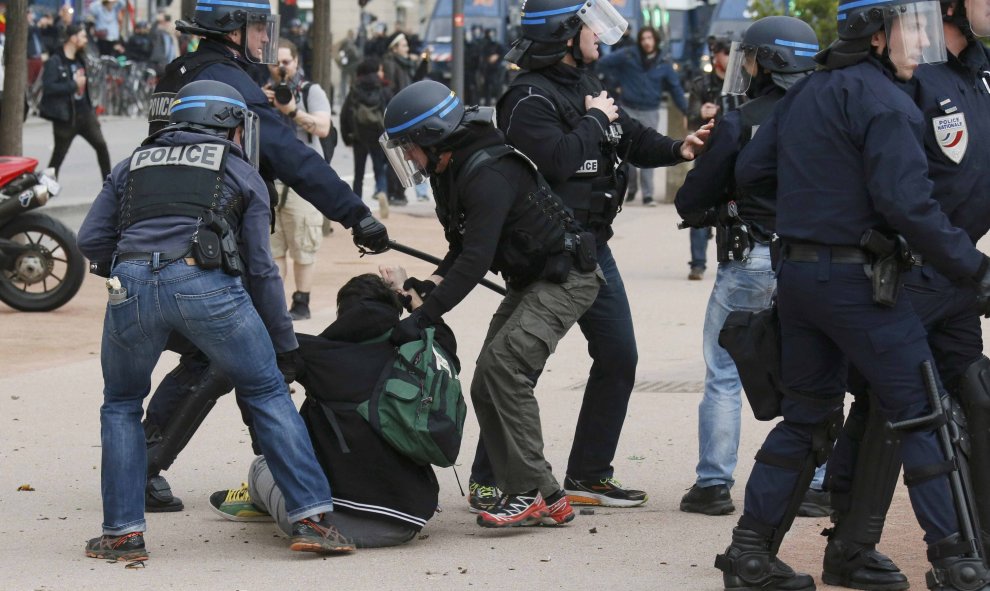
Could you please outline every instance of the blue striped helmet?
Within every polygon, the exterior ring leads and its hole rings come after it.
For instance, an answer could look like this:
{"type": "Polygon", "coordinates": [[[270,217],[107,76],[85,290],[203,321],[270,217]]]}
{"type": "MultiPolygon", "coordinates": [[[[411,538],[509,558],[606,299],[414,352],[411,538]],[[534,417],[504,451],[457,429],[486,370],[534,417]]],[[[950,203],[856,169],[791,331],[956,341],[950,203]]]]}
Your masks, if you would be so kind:
{"type": "Polygon", "coordinates": [[[837,25],[839,40],[851,40],[869,37],[874,33],[883,29],[885,25],[885,20],[897,15],[898,7],[918,3],[918,0],[839,0],[837,15],[837,25]]]}
{"type": "Polygon", "coordinates": [[[430,80],[423,80],[410,85],[395,95],[386,108],[384,115],[385,133],[390,140],[402,139],[422,147],[436,146],[453,134],[462,121],[465,111],[463,103],[457,95],[442,83],[430,80]]]}
{"type": "Polygon", "coordinates": [[[243,97],[234,87],[221,82],[209,80],[202,80],[190,83],[182,87],[173,100],[170,106],[169,117],[169,124],[187,123],[210,128],[232,129],[244,124],[248,109],[243,97]]]}
{"type": "Polygon", "coordinates": [[[756,21],[746,30],[739,48],[749,53],[754,52],[758,64],[767,70],[779,73],[795,73],[813,70],[817,66],[812,57],[820,50],[815,31],[806,23],[798,18],[786,16],[769,16],[756,21]]]}

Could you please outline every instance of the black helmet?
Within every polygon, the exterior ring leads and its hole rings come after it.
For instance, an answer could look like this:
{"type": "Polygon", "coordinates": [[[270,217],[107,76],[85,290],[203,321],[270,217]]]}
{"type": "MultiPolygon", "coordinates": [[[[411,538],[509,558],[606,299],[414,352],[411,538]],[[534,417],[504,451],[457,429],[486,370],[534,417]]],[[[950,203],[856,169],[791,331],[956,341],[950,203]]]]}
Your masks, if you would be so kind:
{"type": "Polygon", "coordinates": [[[180,20],[176,21],[176,29],[182,32],[202,36],[230,44],[225,35],[238,30],[242,32],[241,46],[234,46],[247,60],[257,63],[273,64],[277,62],[279,16],[272,13],[270,4],[265,0],[244,1],[238,0],[197,0],[196,8],[191,22],[180,20]],[[251,51],[248,46],[248,27],[262,27],[267,41],[251,51]]]}
{"type": "Polygon", "coordinates": [[[257,166],[258,158],[258,117],[248,109],[243,97],[234,87],[222,82],[210,80],[202,80],[189,83],[181,88],[170,105],[168,130],[188,129],[230,139],[232,130],[243,125],[242,143],[247,159],[257,166]]]}
{"type": "Polygon", "coordinates": [[[555,64],[567,54],[567,41],[577,36],[584,24],[593,30],[603,43],[611,46],[620,39],[628,24],[608,0],[588,0],[576,3],[572,0],[526,0],[522,6],[520,27],[522,36],[514,42],[505,59],[527,69],[538,69],[555,64]]]}
{"type": "Polygon", "coordinates": [[[907,14],[912,11],[924,10],[926,6],[936,4],[925,0],[839,0],[837,15],[837,32],[840,40],[853,40],[871,37],[874,33],[883,29],[894,18],[907,14]]]}
{"type": "Polygon", "coordinates": [[[883,31],[888,41],[879,57],[899,77],[903,78],[920,64],[943,62],[946,56],[942,23],[942,11],[937,0],[840,0],[837,13],[838,29],[838,39],[828,48],[817,55],[815,60],[831,69],[850,65],[875,52],[871,45],[871,39],[874,33],[883,31]],[[894,44],[889,40],[899,38],[901,42],[894,44]]]}
{"type": "Polygon", "coordinates": [[[756,77],[755,93],[760,91],[761,85],[770,83],[768,75],[764,71],[781,74],[794,74],[811,71],[817,66],[813,58],[820,48],[814,31],[806,22],[790,16],[770,16],[759,19],[744,32],[742,41],[732,43],[723,89],[726,94],[745,94],[749,88],[752,78],[756,77]]]}

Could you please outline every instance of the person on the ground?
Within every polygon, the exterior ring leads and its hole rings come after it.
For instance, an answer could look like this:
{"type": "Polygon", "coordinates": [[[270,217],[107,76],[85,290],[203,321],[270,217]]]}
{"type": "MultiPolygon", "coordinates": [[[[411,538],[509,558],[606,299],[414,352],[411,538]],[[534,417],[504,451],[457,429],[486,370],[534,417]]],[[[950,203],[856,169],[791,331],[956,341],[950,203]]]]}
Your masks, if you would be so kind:
{"type": "MultiPolygon", "coordinates": [[[[688,115],[688,104],[678,75],[669,62],[663,59],[660,49],[660,36],[657,30],[648,26],[639,28],[636,45],[614,51],[598,60],[597,67],[608,74],[618,84],[618,100],[627,116],[648,128],[659,129],[662,101],[665,92],[683,115],[688,115]]],[[[628,166],[628,187],[625,199],[627,203],[634,200],[637,193],[641,188],[643,206],[655,207],[654,194],[654,171],[652,167],[644,168],[628,166]]]]}
{"type": "MultiPolygon", "coordinates": [[[[722,112],[721,99],[726,69],[729,61],[731,42],[727,37],[711,37],[708,41],[711,71],[693,79],[688,86],[689,94],[687,114],[689,129],[694,129],[713,119],[718,120],[726,114],[722,112]]],[[[689,228],[690,255],[688,280],[699,281],[703,279],[707,265],[707,250],[712,234],[712,227],[689,228]]],[[[744,101],[746,95],[737,95],[734,99],[744,101]]]]}
{"type": "Polygon", "coordinates": [[[91,4],[87,14],[93,19],[94,33],[96,42],[100,55],[113,56],[123,52],[123,39],[121,33],[124,22],[124,15],[127,7],[126,0],[101,0],[91,4]]]}
{"type": "Polygon", "coordinates": [[[534,381],[558,342],[594,301],[604,277],[595,259],[594,235],[581,229],[530,161],[505,144],[504,135],[494,127],[491,107],[464,107],[454,92],[437,81],[420,81],[397,93],[386,110],[383,141],[388,159],[406,187],[429,178],[437,199],[437,213],[449,245],[448,253],[428,280],[409,279],[406,283],[423,297],[424,304],[399,323],[393,334],[393,343],[415,340],[422,329],[437,322],[473,290],[489,270],[505,276],[508,292],[491,321],[471,382],[471,395],[485,445],[490,450],[495,483],[505,494],[478,513],[477,524],[488,528],[564,524],[574,519],[574,511],[543,455],[543,441],[534,381]]]}
{"type": "Polygon", "coordinates": [[[90,95],[90,88],[87,76],[84,49],[88,41],[87,33],[81,25],[71,24],[66,27],[64,41],[60,49],[51,55],[45,65],[42,75],[43,92],[39,107],[39,115],[53,122],[54,145],[49,165],[58,173],[71,144],[77,135],[82,137],[92,146],[96,153],[101,179],[105,179],[111,169],[109,152],[90,95]]]}
{"type": "MultiPolygon", "coordinates": [[[[332,518],[337,528],[359,548],[395,546],[412,540],[437,511],[439,486],[432,467],[422,465],[401,454],[375,432],[371,425],[354,407],[368,400],[385,368],[393,362],[394,349],[387,337],[399,322],[403,307],[400,294],[414,312],[422,303],[417,294],[402,288],[406,272],[400,267],[381,267],[380,275],[364,274],[351,278],[337,293],[337,319],[317,336],[298,334],[301,355],[305,362],[297,380],[305,387],[306,397],[299,412],[307,426],[317,457],[334,492],[334,511],[332,518]],[[327,418],[326,412],[333,412],[333,423],[327,418]]],[[[220,516],[233,521],[273,520],[286,536],[292,531],[285,507],[285,497],[275,481],[265,457],[259,455],[250,466],[245,487],[214,492],[209,505],[220,516]]],[[[443,322],[436,324],[436,342],[448,354],[459,371],[454,335],[443,322]]]]}
{"type": "Polygon", "coordinates": [[[204,352],[236,385],[238,399],[250,409],[259,443],[285,496],[291,550],[339,553],[354,551],[354,544],[342,536],[332,524],[333,499],[302,422],[293,405],[275,356],[298,357],[298,344],[285,308],[283,287],[268,246],[270,214],[267,190],[250,157],[258,129],[257,121],[236,89],[216,81],[197,81],[180,90],[170,108],[170,125],[144,142],[131,157],[117,164],[83,223],[79,235],[79,248],[91,261],[111,261],[106,270],[108,295],[101,359],[105,384],[101,410],[103,535],[87,542],[86,556],[116,560],[145,560],[149,556],[143,539],[147,448],[141,422],[142,402],[150,389],[150,377],[172,331],[180,332],[204,352]]]}
{"type": "MultiPolygon", "coordinates": [[[[156,88],[149,116],[150,131],[154,132],[163,125],[163,111],[172,101],[177,90],[190,81],[205,79],[228,83],[244,96],[251,111],[257,115],[264,140],[257,146],[262,176],[268,185],[271,201],[278,200],[272,180],[277,178],[319,209],[324,216],[352,229],[356,246],[375,252],[383,251],[389,242],[387,230],[317,152],[301,141],[245,70],[253,64],[273,63],[276,58],[278,19],[268,5],[251,3],[247,6],[200,5],[191,21],[178,21],[175,28],[201,37],[196,50],[182,55],[170,64],[156,88]]],[[[164,379],[149,402],[145,426],[150,443],[165,426],[157,421],[189,396],[190,390],[185,386],[211,364],[180,335],[174,335],[168,349],[182,353],[179,366],[164,379]]],[[[182,502],[172,494],[167,482],[158,472],[162,469],[149,465],[149,483],[146,507],[148,511],[177,511],[183,508],[182,502]]],[[[225,377],[217,376],[208,386],[216,398],[230,390],[225,377]]],[[[242,408],[245,422],[252,432],[250,415],[242,408]]],[[[184,440],[191,436],[199,424],[191,424],[184,440]]],[[[205,413],[208,409],[191,409],[192,414],[205,413]]]]}
{"type": "MultiPolygon", "coordinates": [[[[714,128],[706,152],[697,159],[674,200],[679,214],[692,226],[705,228],[715,224],[718,232],[718,271],[705,316],[702,344],[706,368],[704,392],[698,411],[698,460],[695,483],[679,502],[681,511],[723,516],[735,510],[730,493],[738,452],[742,406],[742,387],[735,363],[718,341],[721,329],[732,310],[754,311],[769,308],[777,287],[771,260],[771,247],[776,232],[776,206],[773,186],[737,190],[733,176],[736,159],[788,89],[817,67],[812,57],[819,47],[815,32],[809,25],[794,17],[774,16],[757,20],[747,30],[736,49],[737,57],[732,63],[742,70],[729,73],[732,93],[753,97],[739,108],[726,114],[714,128]],[[737,243],[732,237],[745,236],[737,243]]],[[[809,505],[822,496],[821,486],[805,494],[809,505]]],[[[824,466],[818,470],[823,478],[824,466]]]]}
{"type": "Polygon", "coordinates": [[[357,67],[356,77],[345,100],[340,113],[341,136],[344,144],[353,148],[354,166],[354,178],[352,182],[352,190],[358,195],[363,195],[363,191],[366,161],[370,158],[375,181],[374,188],[374,199],[378,201],[381,209],[387,210],[388,204],[387,197],[389,168],[385,154],[379,142],[379,138],[384,131],[384,110],[393,96],[391,90],[385,86],[384,71],[378,58],[370,57],[362,61],[357,67]]]}
{"type": "MultiPolygon", "coordinates": [[[[990,4],[985,0],[947,0],[940,3],[947,56],[945,64],[922,64],[902,86],[924,115],[924,147],[933,186],[932,196],[954,225],[964,230],[974,245],[990,231],[990,183],[986,182],[990,163],[990,88],[987,84],[990,52],[981,41],[990,35],[990,4]]],[[[823,578],[826,582],[857,588],[884,585],[886,589],[908,589],[908,580],[889,559],[876,551],[901,467],[896,445],[882,431],[883,413],[863,383],[849,386],[856,397],[829,461],[827,482],[835,512],[823,563],[823,578]]],[[[986,440],[979,438],[979,424],[986,424],[986,410],[978,402],[987,398],[981,382],[965,377],[986,366],[977,293],[969,286],[953,282],[924,259],[905,273],[901,297],[907,297],[924,326],[938,373],[951,399],[966,413],[969,432],[977,435],[967,462],[974,473],[985,472],[988,463],[986,440]]],[[[990,494],[984,477],[972,479],[980,527],[984,533],[990,529],[990,494]]]]}
{"type": "MultiPolygon", "coordinates": [[[[288,275],[287,253],[292,257],[292,273],[295,289],[291,297],[292,304],[289,313],[293,320],[302,320],[312,317],[309,306],[317,255],[323,241],[323,213],[284,183],[277,181],[275,185],[279,200],[276,207],[275,228],[271,236],[272,253],[284,280],[288,275]]],[[[271,103],[283,116],[285,120],[295,131],[298,138],[323,157],[323,146],[319,140],[328,136],[331,129],[331,105],[325,92],[319,84],[306,80],[299,68],[299,57],[296,46],[289,40],[280,40],[276,64],[269,65],[271,80],[263,90],[271,103]]]]}
{"type": "MultiPolygon", "coordinates": [[[[618,164],[619,158],[643,167],[670,165],[695,158],[710,130],[706,127],[678,142],[644,126],[629,117],[602,88],[601,82],[585,69],[598,58],[598,37],[609,44],[617,41],[627,24],[608,3],[597,3],[584,12],[563,0],[528,0],[521,35],[505,58],[524,69],[500,100],[497,111],[499,128],[506,134],[507,142],[531,159],[580,224],[596,236],[596,258],[606,278],[593,305],[578,319],[593,361],[566,469],[564,487],[572,503],[625,507],[642,505],[648,499],[645,491],[623,487],[615,477],[612,465],[634,382],[638,357],[630,308],[619,271],[607,242],[613,234],[611,225],[623,201],[626,183],[618,164]]],[[[470,505],[478,510],[490,506],[498,497],[488,451],[483,440],[479,445],[472,468],[470,505]]]]}
{"type": "MultiPolygon", "coordinates": [[[[974,247],[969,234],[953,225],[934,199],[923,142],[923,114],[893,80],[909,80],[920,63],[944,61],[942,16],[937,1],[890,0],[882,3],[840,2],[838,9],[838,40],[815,57],[825,67],[791,88],[737,159],[735,180],[740,190],[776,183],[777,233],[782,239],[782,261],[777,268],[782,390],[780,408],[783,418],[771,431],[758,454],[746,488],[744,510],[725,553],[715,559],[727,590],[815,590],[813,577],[792,570],[776,555],[815,468],[829,457],[840,427],[849,366],[862,372],[882,414],[881,425],[915,426],[897,430],[908,493],[933,565],[927,579],[931,590],[990,589],[990,574],[981,558],[973,558],[974,544],[957,510],[967,507],[967,498],[953,495],[958,464],[948,461],[951,442],[937,423],[916,425],[934,412],[931,396],[944,397],[944,388],[935,371],[925,375],[933,359],[923,323],[906,296],[896,297],[897,277],[883,276],[889,256],[900,256],[899,264],[911,264],[915,257],[885,246],[898,233],[922,259],[950,279],[974,284],[984,310],[990,297],[989,259],[974,247]]],[[[878,558],[874,554],[855,552],[864,562],[878,558]]]]}

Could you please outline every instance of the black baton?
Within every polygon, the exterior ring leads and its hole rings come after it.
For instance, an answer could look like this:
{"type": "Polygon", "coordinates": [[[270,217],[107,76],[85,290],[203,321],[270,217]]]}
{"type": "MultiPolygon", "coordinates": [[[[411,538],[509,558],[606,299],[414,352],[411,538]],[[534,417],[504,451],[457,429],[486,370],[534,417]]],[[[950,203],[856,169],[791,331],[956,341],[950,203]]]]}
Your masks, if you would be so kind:
{"type": "MultiPolygon", "coordinates": [[[[417,258],[435,265],[439,265],[442,261],[438,258],[425,252],[421,251],[399,243],[391,239],[388,244],[389,249],[417,258]]],[[[479,284],[493,291],[502,296],[508,295],[506,289],[502,286],[496,284],[486,279],[481,279],[479,284]]]]}

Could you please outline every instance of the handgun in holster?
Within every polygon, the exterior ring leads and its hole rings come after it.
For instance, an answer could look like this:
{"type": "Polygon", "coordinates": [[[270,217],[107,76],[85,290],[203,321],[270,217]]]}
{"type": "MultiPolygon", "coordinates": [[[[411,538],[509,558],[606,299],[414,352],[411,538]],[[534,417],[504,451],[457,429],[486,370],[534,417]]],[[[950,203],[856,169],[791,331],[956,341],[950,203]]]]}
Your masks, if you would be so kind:
{"type": "Polygon", "coordinates": [[[860,240],[860,247],[871,256],[872,262],[866,266],[866,271],[872,282],[873,294],[873,301],[881,306],[891,307],[895,306],[899,294],[901,283],[900,278],[901,272],[910,267],[910,251],[904,238],[900,235],[888,236],[876,229],[868,229],[863,234],[860,240]]]}
{"type": "Polygon", "coordinates": [[[739,217],[736,201],[730,201],[724,208],[720,210],[719,219],[716,225],[716,238],[717,258],[718,262],[739,261],[745,261],[752,250],[753,242],[749,225],[739,217]]]}

